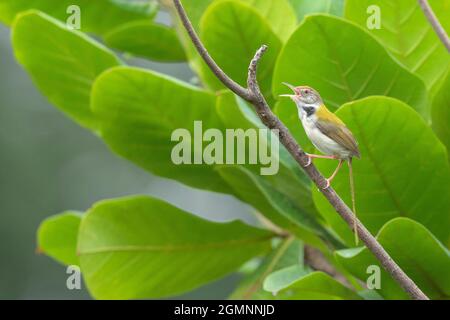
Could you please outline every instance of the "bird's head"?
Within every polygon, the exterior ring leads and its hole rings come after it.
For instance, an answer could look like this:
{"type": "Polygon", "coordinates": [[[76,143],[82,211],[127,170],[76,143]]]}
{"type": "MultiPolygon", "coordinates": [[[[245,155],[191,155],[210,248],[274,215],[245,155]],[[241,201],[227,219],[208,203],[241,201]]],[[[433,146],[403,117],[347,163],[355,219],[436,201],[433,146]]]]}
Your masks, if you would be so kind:
{"type": "Polygon", "coordinates": [[[313,115],[323,104],[322,99],[317,91],[310,87],[306,86],[299,86],[295,87],[287,83],[282,83],[289,87],[295,94],[284,94],[279,96],[287,97],[291,98],[296,104],[298,108],[308,116],[313,115]]]}

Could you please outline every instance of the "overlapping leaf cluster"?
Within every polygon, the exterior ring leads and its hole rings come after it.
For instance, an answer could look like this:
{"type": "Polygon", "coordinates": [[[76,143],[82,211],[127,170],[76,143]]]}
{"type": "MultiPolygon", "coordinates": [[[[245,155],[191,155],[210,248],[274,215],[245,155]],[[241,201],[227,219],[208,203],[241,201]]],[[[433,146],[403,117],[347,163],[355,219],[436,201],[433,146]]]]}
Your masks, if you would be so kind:
{"type": "MultiPolygon", "coordinates": [[[[373,295],[364,294],[356,279],[365,281],[367,266],[379,264],[365,248],[354,248],[350,230],[288,156],[286,150],[280,149],[280,170],[276,176],[261,176],[256,165],[174,165],[170,157],[175,142],[171,141],[172,131],[182,127],[192,132],[194,121],[201,120],[205,129],[262,128],[251,108],[222,86],[198,56],[175,18],[172,26],[161,25],[154,20],[158,10],[174,13],[169,1],[156,1],[86,0],[57,1],[45,0],[0,0],[0,21],[11,26],[14,51],[17,58],[49,101],[80,125],[96,134],[116,153],[153,173],[199,189],[229,194],[247,203],[278,228],[290,234],[286,239],[278,239],[278,234],[236,222],[222,224],[209,222],[155,198],[139,196],[103,201],[94,205],[86,213],[66,212],[49,218],[42,223],[38,233],[39,249],[63,264],[80,264],[88,288],[95,298],[150,298],[171,296],[188,291],[235,271],[247,261],[259,257],[232,298],[329,299],[359,299],[373,295]],[[157,72],[127,66],[119,57],[122,52],[161,62],[187,62],[198,77],[202,86],[196,87],[157,72]],[[348,288],[326,274],[312,270],[304,265],[302,248],[306,244],[317,247],[356,287],[348,288]],[[81,8],[82,31],[69,30],[64,23],[68,6],[75,4],[81,8]]],[[[431,28],[414,0],[314,0],[184,0],[183,4],[211,55],[231,78],[244,85],[249,61],[263,43],[271,48],[261,63],[258,80],[267,99],[301,145],[307,150],[313,150],[299,123],[295,106],[288,101],[278,101],[277,96],[286,91],[281,82],[310,85],[319,91],[328,107],[339,115],[354,133],[360,144],[362,159],[354,163],[359,217],[391,255],[429,297],[439,299],[450,298],[450,170],[447,150],[450,146],[450,57],[431,28]],[[381,29],[369,30],[366,26],[367,8],[374,3],[382,9],[381,29]]],[[[380,298],[408,298],[397,284],[382,270],[382,288],[376,291],[380,298]]],[[[431,3],[446,30],[450,32],[450,0],[436,0],[431,3]]],[[[334,187],[345,201],[349,202],[348,175],[343,172],[335,180],[334,187]]],[[[326,175],[333,171],[334,163],[318,160],[319,169],[326,175]]]]}

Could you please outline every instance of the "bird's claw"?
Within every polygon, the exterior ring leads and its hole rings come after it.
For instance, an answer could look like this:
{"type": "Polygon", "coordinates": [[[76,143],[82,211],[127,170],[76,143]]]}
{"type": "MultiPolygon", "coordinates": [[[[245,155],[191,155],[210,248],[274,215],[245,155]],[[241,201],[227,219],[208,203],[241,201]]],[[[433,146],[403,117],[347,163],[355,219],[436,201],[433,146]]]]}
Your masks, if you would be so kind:
{"type": "Polygon", "coordinates": [[[331,184],[330,179],[326,179],[326,186],[322,189],[325,190],[329,188],[331,184]]]}
{"type": "Polygon", "coordinates": [[[310,166],[312,162],[312,158],[308,155],[307,154],[308,159],[308,163],[303,167],[307,167],[310,166]]]}

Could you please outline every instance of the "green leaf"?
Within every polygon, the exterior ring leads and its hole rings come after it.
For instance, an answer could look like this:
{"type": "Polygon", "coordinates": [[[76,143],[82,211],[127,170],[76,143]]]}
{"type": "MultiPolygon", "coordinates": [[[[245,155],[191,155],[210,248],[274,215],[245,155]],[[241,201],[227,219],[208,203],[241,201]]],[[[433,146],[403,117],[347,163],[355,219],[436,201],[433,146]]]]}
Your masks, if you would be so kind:
{"type": "Polygon", "coordinates": [[[164,62],[171,62],[184,61],[186,58],[183,48],[179,41],[176,33],[173,29],[160,24],[157,24],[150,21],[138,21],[122,25],[108,33],[104,37],[105,42],[108,46],[128,53],[134,55],[148,58],[152,60],[164,62]]]}
{"type": "Polygon", "coordinates": [[[301,21],[306,15],[316,13],[325,13],[337,16],[342,16],[344,11],[344,0],[316,0],[312,1],[308,0],[289,0],[289,1],[295,10],[299,21],[301,21]]]}
{"type": "Polygon", "coordinates": [[[182,3],[185,10],[191,22],[195,29],[199,28],[200,21],[203,15],[206,10],[215,0],[182,0],[182,3]]]}
{"type": "Polygon", "coordinates": [[[263,290],[264,279],[271,273],[286,267],[296,265],[300,266],[303,265],[303,244],[298,240],[292,237],[289,237],[277,244],[270,254],[263,259],[255,270],[245,277],[230,297],[230,299],[241,299],[245,300],[254,299],[273,299],[273,295],[263,290]]]}
{"type": "MultiPolygon", "coordinates": [[[[241,166],[224,166],[218,169],[223,178],[245,202],[251,205],[255,208],[265,217],[277,226],[290,231],[298,237],[308,243],[322,250],[327,250],[325,245],[318,235],[323,237],[328,235],[325,229],[317,222],[316,218],[302,208],[297,206],[294,202],[274,188],[270,186],[268,182],[241,166]]],[[[304,201],[311,202],[310,198],[304,201]]]]}
{"type": "Polygon", "coordinates": [[[428,2],[431,6],[440,23],[445,30],[447,34],[450,34],[450,0],[432,0],[428,2]]]}
{"type": "MultiPolygon", "coordinates": [[[[236,0],[250,6],[257,10],[262,17],[271,25],[273,31],[282,39],[287,39],[295,27],[296,25],[296,17],[295,12],[289,3],[289,0],[236,0]]],[[[205,11],[213,3],[223,1],[225,0],[184,0],[182,3],[195,29],[199,26],[201,18],[205,11]]]]}
{"type": "Polygon", "coordinates": [[[72,10],[68,13],[68,7],[75,5],[80,8],[81,31],[92,32],[100,34],[104,33],[117,26],[134,20],[145,19],[149,19],[155,15],[157,11],[157,6],[153,5],[150,10],[148,6],[146,10],[135,11],[137,10],[131,10],[130,4],[126,10],[109,0],[49,0],[0,0],[0,21],[8,25],[12,24],[16,15],[23,11],[31,9],[37,9],[65,23],[73,14],[72,10]]]}
{"type": "Polygon", "coordinates": [[[296,26],[297,22],[296,14],[288,0],[240,0],[249,5],[258,11],[261,15],[271,26],[273,31],[279,38],[285,42],[289,38],[291,34],[294,30],[296,26]]]}
{"type": "Polygon", "coordinates": [[[155,15],[158,9],[158,1],[156,0],[108,0],[112,3],[120,8],[124,9],[124,10],[141,14],[143,14],[147,16],[150,16],[155,15]]]}
{"type": "MultiPolygon", "coordinates": [[[[396,218],[385,224],[377,236],[379,242],[402,269],[430,299],[446,299],[450,298],[450,258],[450,253],[424,226],[412,220],[405,218],[396,218]]],[[[381,271],[381,288],[377,292],[386,299],[409,299],[404,291],[379,264],[372,254],[365,247],[336,251],[336,257],[340,263],[354,275],[365,282],[371,274],[367,272],[367,268],[372,265],[379,266],[381,271]]]]}
{"type": "MultiPolygon", "coordinates": [[[[412,72],[418,75],[425,83],[428,89],[433,88],[445,75],[447,69],[450,64],[450,57],[445,47],[439,39],[424,14],[416,0],[398,0],[394,1],[386,0],[350,0],[346,2],[345,13],[346,18],[355,22],[374,36],[392,55],[412,72]],[[380,29],[368,29],[368,24],[372,18],[368,18],[374,13],[368,9],[372,5],[377,5],[380,11],[380,29]]],[[[450,1],[446,0],[434,1],[436,12],[445,12],[445,6],[447,6],[447,12],[446,19],[450,19],[450,1]]]]}
{"type": "Polygon", "coordinates": [[[222,277],[235,270],[246,261],[267,251],[270,246],[271,233],[244,224],[238,221],[227,223],[216,223],[204,220],[156,199],[140,196],[100,202],[88,211],[80,226],[78,247],[82,272],[88,288],[94,298],[109,299],[157,298],[183,293],[222,277]]]}
{"type": "Polygon", "coordinates": [[[67,211],[60,214],[45,219],[40,225],[37,234],[38,252],[44,253],[59,262],[66,265],[79,265],[78,257],[76,253],[78,231],[82,216],[81,212],[67,211]]]}
{"type": "MultiPolygon", "coordinates": [[[[385,97],[369,97],[343,106],[336,113],[347,125],[354,134],[359,144],[362,160],[355,159],[353,163],[354,169],[357,216],[372,233],[376,233],[387,221],[400,216],[413,219],[423,224],[445,244],[449,244],[450,234],[450,171],[446,151],[431,129],[416,112],[400,101],[385,97]]],[[[313,190],[313,197],[318,209],[338,235],[342,237],[349,246],[354,245],[353,236],[348,226],[317,190],[313,190]]],[[[347,204],[351,205],[348,170],[345,165],[333,182],[333,187],[347,204]]],[[[317,161],[318,169],[327,176],[336,168],[336,161],[317,161]]]]}
{"type": "Polygon", "coordinates": [[[395,62],[381,45],[365,31],[357,26],[342,19],[330,16],[317,15],[307,17],[301,25],[294,33],[282,51],[276,65],[273,80],[274,95],[276,96],[289,90],[281,82],[289,82],[295,85],[309,85],[319,91],[326,105],[334,110],[343,103],[372,95],[385,95],[400,99],[408,103],[417,111],[427,118],[427,95],[425,87],[422,81],[395,62]]]}
{"type": "Polygon", "coordinates": [[[297,265],[291,265],[293,266],[286,267],[282,269],[275,271],[265,278],[263,286],[264,290],[273,293],[274,296],[281,290],[291,285],[295,282],[300,278],[306,276],[311,271],[304,267],[297,265]]]}
{"type": "Polygon", "coordinates": [[[95,82],[92,93],[92,109],[100,123],[101,136],[113,151],[153,173],[168,178],[174,179],[188,185],[198,188],[227,193],[233,192],[224,182],[213,166],[205,164],[194,164],[193,154],[202,155],[203,151],[196,149],[203,137],[194,136],[194,121],[202,121],[202,128],[203,132],[209,128],[223,129],[223,125],[215,112],[214,106],[216,100],[214,95],[169,77],[141,69],[126,67],[116,67],[102,74],[95,82]],[[173,148],[183,142],[191,147],[191,151],[186,151],[192,164],[175,164],[172,158],[173,148]],[[176,137],[172,137],[176,132],[187,136],[176,137]]]}
{"type": "MultiPolygon", "coordinates": [[[[291,300],[361,300],[361,297],[359,296],[353,291],[349,289],[325,273],[317,271],[318,272],[313,272],[303,276],[276,294],[276,299],[291,300]]],[[[267,280],[271,282],[264,285],[267,286],[272,285],[271,280],[267,280]]],[[[289,276],[292,276],[292,269],[286,271],[291,273],[289,276]]],[[[297,272],[298,276],[302,274],[301,272],[297,272]]],[[[280,278],[280,275],[276,276],[280,278]]]]}
{"type": "MultiPolygon", "coordinates": [[[[246,85],[248,66],[256,51],[264,44],[268,45],[270,48],[262,60],[259,69],[259,82],[263,93],[270,95],[270,90],[272,74],[275,60],[281,47],[281,42],[272,31],[270,27],[262,17],[256,10],[249,6],[237,1],[220,1],[209,6],[202,19],[200,29],[202,38],[206,47],[219,66],[232,78],[240,84],[244,86],[246,85]]],[[[218,85],[216,79],[211,79],[212,73],[208,72],[206,81],[215,89],[222,88],[222,85],[218,85]]]]}
{"type": "Polygon", "coordinates": [[[95,129],[96,122],[90,109],[90,93],[93,81],[103,71],[120,63],[113,53],[81,33],[69,30],[61,23],[43,13],[35,11],[28,11],[18,16],[13,26],[12,40],[15,54],[17,59],[24,67],[31,76],[38,87],[51,103],[71,117],[82,126],[95,129]]]}
{"type": "Polygon", "coordinates": [[[447,150],[450,151],[450,70],[446,75],[445,80],[440,88],[437,92],[433,100],[431,113],[432,119],[432,125],[435,132],[441,140],[447,147],[447,150]]]}

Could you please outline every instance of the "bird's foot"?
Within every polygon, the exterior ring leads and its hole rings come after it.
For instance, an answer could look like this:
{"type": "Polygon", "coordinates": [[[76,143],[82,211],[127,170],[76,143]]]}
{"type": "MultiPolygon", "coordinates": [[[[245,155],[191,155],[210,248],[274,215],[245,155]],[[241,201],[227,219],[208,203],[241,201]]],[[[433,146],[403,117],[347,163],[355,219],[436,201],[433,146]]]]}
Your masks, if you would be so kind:
{"type": "Polygon", "coordinates": [[[324,188],[322,189],[324,190],[328,189],[330,187],[331,183],[331,179],[326,179],[326,184],[324,188]]]}
{"type": "Polygon", "coordinates": [[[312,161],[312,156],[311,158],[309,154],[306,154],[307,158],[308,156],[308,161],[306,165],[304,165],[305,168],[311,165],[312,161]]]}

